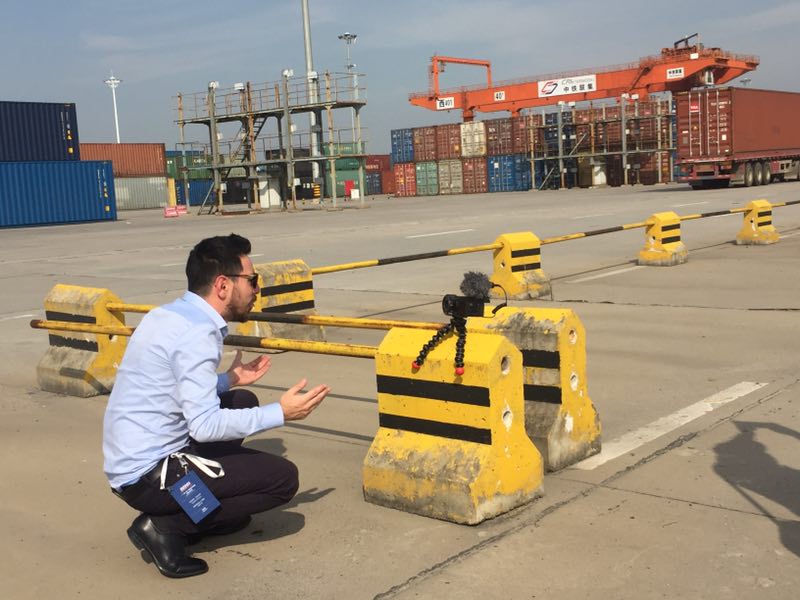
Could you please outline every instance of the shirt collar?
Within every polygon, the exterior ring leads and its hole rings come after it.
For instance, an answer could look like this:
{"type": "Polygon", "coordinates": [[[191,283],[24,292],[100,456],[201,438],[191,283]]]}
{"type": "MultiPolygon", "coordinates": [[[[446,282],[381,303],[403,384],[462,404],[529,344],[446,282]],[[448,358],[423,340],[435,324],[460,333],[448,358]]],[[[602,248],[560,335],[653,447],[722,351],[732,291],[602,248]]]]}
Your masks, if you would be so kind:
{"type": "Polygon", "coordinates": [[[200,296],[190,291],[186,291],[182,297],[183,300],[199,309],[209,317],[215,325],[222,333],[223,337],[227,334],[228,329],[226,321],[222,317],[207,301],[200,296]]]}

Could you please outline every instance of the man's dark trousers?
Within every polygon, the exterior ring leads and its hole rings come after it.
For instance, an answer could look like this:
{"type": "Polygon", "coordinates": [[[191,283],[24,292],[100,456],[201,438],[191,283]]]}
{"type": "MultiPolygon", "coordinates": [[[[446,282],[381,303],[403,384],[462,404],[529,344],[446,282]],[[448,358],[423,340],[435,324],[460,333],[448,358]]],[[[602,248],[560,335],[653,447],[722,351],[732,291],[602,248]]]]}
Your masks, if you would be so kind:
{"type": "MultiPolygon", "coordinates": [[[[181,451],[214,460],[221,464],[225,473],[223,477],[211,478],[189,463],[189,468],[195,471],[222,505],[199,523],[195,525],[166,489],[160,490],[161,461],[156,467],[134,484],[124,487],[118,495],[132,507],[150,516],[159,531],[189,536],[243,520],[247,516],[272,509],[290,501],[296,493],[299,485],[297,467],[285,458],[243,447],[241,440],[204,443],[193,442],[181,451]]],[[[248,390],[236,390],[220,394],[221,408],[240,409],[258,406],[258,398],[248,390]]],[[[183,468],[177,459],[170,459],[165,483],[168,488],[184,475],[183,468]]]]}

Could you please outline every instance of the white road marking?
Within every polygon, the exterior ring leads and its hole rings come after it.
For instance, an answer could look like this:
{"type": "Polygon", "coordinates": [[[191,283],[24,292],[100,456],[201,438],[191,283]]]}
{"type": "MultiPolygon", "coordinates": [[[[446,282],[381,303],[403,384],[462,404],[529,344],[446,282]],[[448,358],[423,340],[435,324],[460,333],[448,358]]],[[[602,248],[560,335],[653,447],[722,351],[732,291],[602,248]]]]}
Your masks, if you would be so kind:
{"type": "Polygon", "coordinates": [[[701,201],[703,202],[699,202],[680,204],[675,204],[671,206],[673,207],[682,207],[700,205],[708,204],[710,202],[706,201],[701,201]]]}
{"type": "Polygon", "coordinates": [[[644,265],[639,265],[616,270],[572,280],[567,281],[564,283],[579,283],[593,280],[615,275],[639,269],[644,268],[644,265]]]}
{"type": "Polygon", "coordinates": [[[464,229],[462,230],[456,230],[440,232],[435,233],[414,235],[410,236],[406,236],[406,239],[411,239],[437,236],[461,233],[476,231],[473,229],[464,229]]]}
{"type": "Polygon", "coordinates": [[[591,470],[607,462],[632,451],[724,405],[749,394],[767,385],[766,383],[746,382],[740,382],[707,398],[659,419],[634,431],[628,433],[615,440],[603,444],[601,453],[577,463],[572,467],[583,470],[591,470]]]}
{"type": "Polygon", "coordinates": [[[597,214],[593,214],[585,215],[574,217],[571,218],[574,220],[590,218],[606,216],[610,216],[611,213],[599,213],[597,214]]]}
{"type": "Polygon", "coordinates": [[[37,316],[34,314],[21,314],[23,315],[19,315],[13,316],[0,318],[0,321],[5,321],[18,319],[34,317],[37,316]]]}
{"type": "Polygon", "coordinates": [[[250,254],[249,256],[252,258],[257,257],[261,257],[265,255],[262,253],[258,253],[260,254],[250,254]]]}
{"type": "Polygon", "coordinates": [[[780,237],[783,238],[787,238],[792,237],[798,235],[800,235],[800,232],[795,232],[791,233],[785,234],[780,234],[780,237]]]}
{"type": "Polygon", "coordinates": [[[159,265],[162,267],[170,267],[184,265],[186,264],[185,261],[184,262],[174,263],[170,263],[159,265]]]}

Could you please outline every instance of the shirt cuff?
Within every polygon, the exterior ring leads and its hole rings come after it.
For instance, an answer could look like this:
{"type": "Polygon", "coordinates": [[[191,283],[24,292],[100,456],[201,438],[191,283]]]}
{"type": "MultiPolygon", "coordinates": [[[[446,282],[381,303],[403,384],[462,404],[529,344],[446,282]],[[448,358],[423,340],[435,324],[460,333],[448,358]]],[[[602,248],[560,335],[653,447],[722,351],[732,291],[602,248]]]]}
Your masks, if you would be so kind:
{"type": "Polygon", "coordinates": [[[230,390],[230,383],[228,374],[226,372],[218,374],[217,387],[217,394],[221,394],[230,390]]]}
{"type": "Polygon", "coordinates": [[[262,430],[270,429],[282,426],[284,423],[284,417],[283,410],[279,402],[275,402],[270,404],[259,407],[261,419],[261,426],[262,430]]]}

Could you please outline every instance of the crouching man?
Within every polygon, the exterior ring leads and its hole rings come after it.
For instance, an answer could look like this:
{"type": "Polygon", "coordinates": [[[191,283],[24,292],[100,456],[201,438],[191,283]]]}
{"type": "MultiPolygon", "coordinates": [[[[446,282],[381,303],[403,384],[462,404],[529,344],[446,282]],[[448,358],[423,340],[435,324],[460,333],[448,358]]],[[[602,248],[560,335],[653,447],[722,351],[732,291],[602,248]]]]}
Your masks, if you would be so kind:
{"type": "Polygon", "coordinates": [[[321,384],[305,392],[306,380],[302,379],[275,402],[261,406],[253,392],[230,388],[252,384],[266,374],[271,362],[265,355],[244,364],[238,351],[228,372],[218,374],[227,321],[242,321],[253,307],[258,291],[258,278],[248,255],[252,247],[247,239],[234,234],[203,239],[190,253],[186,267],[188,290],[181,298],[150,311],[142,320],[130,340],[105,412],[103,437],[104,469],[113,492],[140,513],[127,531],[130,541],[167,577],[189,577],[207,572],[207,563],[186,553],[186,545],[205,536],[229,534],[247,527],[253,514],[269,510],[290,501],[298,489],[297,466],[284,458],[241,446],[245,437],[308,416],[328,394],[329,387],[321,384]]]}

